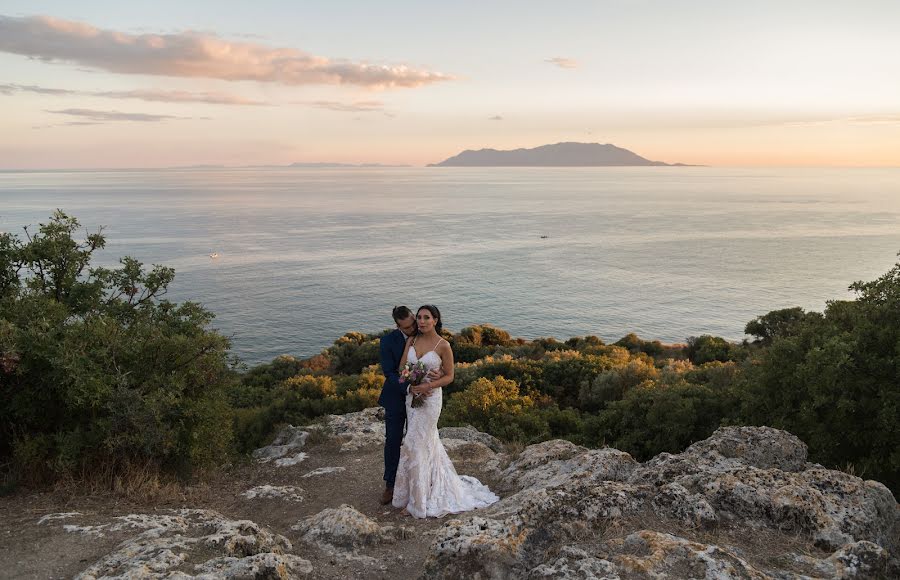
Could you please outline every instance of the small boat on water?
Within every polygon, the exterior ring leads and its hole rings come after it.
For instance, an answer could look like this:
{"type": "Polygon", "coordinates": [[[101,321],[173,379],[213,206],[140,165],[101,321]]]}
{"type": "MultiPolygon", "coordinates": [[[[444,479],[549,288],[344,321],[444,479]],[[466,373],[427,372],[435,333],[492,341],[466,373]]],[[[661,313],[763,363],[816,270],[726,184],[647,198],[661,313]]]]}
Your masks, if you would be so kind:
{"type": "Polygon", "coordinates": [[[220,255],[216,252],[212,252],[214,253],[209,254],[209,257],[213,259],[220,257],[218,256],[220,255]]]}
{"type": "Polygon", "coordinates": [[[547,235],[541,235],[540,238],[543,239],[547,239],[550,237],[547,235]]]}

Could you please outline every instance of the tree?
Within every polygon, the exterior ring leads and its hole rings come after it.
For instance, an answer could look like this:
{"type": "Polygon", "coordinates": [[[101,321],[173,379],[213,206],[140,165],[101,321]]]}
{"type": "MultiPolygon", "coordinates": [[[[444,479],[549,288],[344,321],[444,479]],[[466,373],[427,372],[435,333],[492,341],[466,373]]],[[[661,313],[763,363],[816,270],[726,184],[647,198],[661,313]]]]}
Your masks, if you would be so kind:
{"type": "Polygon", "coordinates": [[[803,309],[798,307],[772,311],[749,322],[745,327],[744,333],[755,337],[764,345],[769,345],[776,336],[789,336],[795,332],[806,318],[815,315],[814,313],[805,313],[803,309]]]}
{"type": "Polygon", "coordinates": [[[175,272],[157,265],[147,272],[139,261],[125,256],[117,269],[90,268],[94,252],[106,246],[102,232],[88,233],[81,242],[74,239],[80,223],[59,210],[34,233],[26,228],[24,241],[6,234],[0,242],[0,441],[0,459],[18,471],[35,476],[58,474],[103,462],[117,469],[136,463],[153,463],[162,467],[177,468],[214,463],[227,454],[231,442],[230,412],[221,390],[229,378],[228,339],[207,328],[214,315],[191,301],[178,305],[162,299],[175,272]]]}
{"type": "Polygon", "coordinates": [[[841,467],[852,465],[857,473],[884,482],[896,492],[900,487],[900,381],[900,262],[888,272],[872,282],[856,282],[849,287],[858,295],[854,301],[829,301],[824,314],[809,313],[791,326],[789,333],[774,333],[770,347],[762,351],[751,366],[743,398],[742,413],[744,421],[783,428],[797,435],[809,445],[811,458],[818,462],[841,467]]]}

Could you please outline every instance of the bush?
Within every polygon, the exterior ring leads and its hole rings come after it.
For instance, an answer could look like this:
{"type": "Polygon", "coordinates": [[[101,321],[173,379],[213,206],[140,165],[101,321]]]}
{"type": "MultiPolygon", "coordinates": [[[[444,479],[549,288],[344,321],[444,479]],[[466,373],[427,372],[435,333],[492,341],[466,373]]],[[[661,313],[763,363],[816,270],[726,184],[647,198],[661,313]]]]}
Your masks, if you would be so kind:
{"type": "Polygon", "coordinates": [[[357,374],[370,365],[378,364],[380,360],[380,342],[378,337],[357,332],[350,332],[335,341],[333,345],[322,354],[330,360],[332,372],[339,374],[357,374]]]}
{"type": "Polygon", "coordinates": [[[624,347],[634,354],[639,353],[644,353],[653,356],[663,354],[664,348],[660,341],[646,341],[641,339],[634,333],[630,333],[615,343],[615,345],[624,347]]]}
{"type": "Polygon", "coordinates": [[[702,385],[683,384],[667,387],[660,387],[650,383],[645,383],[626,392],[622,400],[613,402],[585,425],[585,441],[593,445],[605,444],[628,452],[642,462],[661,452],[679,452],[694,442],[706,438],[722,424],[722,420],[736,404],[730,393],[721,391],[702,385]]]}
{"type": "Polygon", "coordinates": [[[35,477],[60,475],[103,464],[117,468],[150,463],[174,470],[215,464],[227,455],[231,442],[231,419],[223,388],[232,378],[227,356],[228,339],[207,328],[214,315],[191,301],[178,305],[161,299],[175,274],[171,269],[155,265],[149,272],[134,258],[122,258],[119,269],[89,268],[93,252],[104,247],[106,241],[99,231],[78,243],[73,237],[79,226],[78,220],[56,211],[48,224],[43,224],[23,242],[5,233],[0,241],[0,457],[18,471],[35,477]]]}
{"type": "Polygon", "coordinates": [[[547,419],[537,412],[535,398],[529,395],[523,395],[515,382],[501,376],[491,380],[482,377],[470,385],[466,390],[456,393],[450,397],[444,408],[441,420],[443,425],[471,425],[507,441],[533,442],[548,437],[550,431],[547,419]]]}
{"type": "Polygon", "coordinates": [[[873,282],[856,282],[849,288],[857,294],[857,300],[829,302],[823,316],[809,313],[790,326],[790,331],[773,333],[770,346],[761,351],[750,368],[743,393],[742,420],[754,424],[764,424],[788,430],[808,443],[811,460],[834,466],[853,466],[856,473],[884,482],[896,492],[900,489],[900,390],[900,266],[899,262],[888,272],[873,282]]]}
{"type": "Polygon", "coordinates": [[[699,365],[709,362],[717,361],[722,362],[740,360],[746,355],[742,348],[738,345],[733,344],[720,337],[705,335],[698,337],[688,337],[685,351],[687,356],[694,364],[699,365]]]}

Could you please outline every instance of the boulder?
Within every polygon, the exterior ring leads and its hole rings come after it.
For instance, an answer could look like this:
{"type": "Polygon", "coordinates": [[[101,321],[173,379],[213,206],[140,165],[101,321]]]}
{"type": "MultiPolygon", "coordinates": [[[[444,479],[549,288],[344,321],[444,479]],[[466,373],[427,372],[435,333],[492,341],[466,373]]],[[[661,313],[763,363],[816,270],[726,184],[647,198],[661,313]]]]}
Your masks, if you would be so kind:
{"type": "Polygon", "coordinates": [[[454,580],[460,578],[507,580],[520,578],[528,550],[525,544],[530,531],[514,520],[504,521],[476,516],[462,520],[452,519],[439,530],[425,561],[423,578],[454,580]]]}
{"type": "Polygon", "coordinates": [[[391,543],[407,534],[405,529],[398,529],[391,526],[381,526],[352,507],[345,504],[337,508],[328,508],[295,524],[290,528],[299,532],[303,541],[322,547],[347,549],[352,550],[376,544],[391,543]]]}
{"type": "Polygon", "coordinates": [[[470,425],[463,427],[444,427],[439,430],[439,435],[442,440],[458,440],[470,442],[477,442],[486,446],[496,453],[501,453],[504,449],[503,443],[495,437],[486,433],[479,431],[470,425]]]}
{"type": "Polygon", "coordinates": [[[304,459],[306,454],[298,453],[300,449],[304,447],[309,436],[308,430],[298,427],[288,425],[283,427],[271,444],[253,451],[252,456],[260,462],[265,463],[290,456],[302,455],[304,459]]]}
{"type": "Polygon", "coordinates": [[[757,569],[730,551],[719,546],[690,541],[681,537],[649,530],[641,530],[611,544],[618,553],[610,558],[616,565],[617,572],[624,577],[653,578],[693,578],[767,580],[771,577],[757,569]]]}
{"type": "Polygon", "coordinates": [[[184,509],[173,511],[171,515],[153,514],[129,514],[101,526],[104,533],[140,531],[137,535],[126,539],[114,550],[76,576],[80,580],[95,580],[99,578],[245,578],[249,577],[286,578],[311,573],[311,564],[305,560],[285,553],[293,548],[287,538],[269,531],[249,520],[231,520],[212,510],[184,509]],[[198,573],[195,577],[177,569],[200,559],[202,563],[193,566],[198,573]]]}
{"type": "Polygon", "coordinates": [[[322,431],[330,436],[338,438],[342,443],[340,451],[345,452],[350,452],[373,446],[384,446],[384,409],[380,407],[366,409],[362,411],[340,415],[326,415],[323,423],[305,427],[305,429],[322,431]]]}

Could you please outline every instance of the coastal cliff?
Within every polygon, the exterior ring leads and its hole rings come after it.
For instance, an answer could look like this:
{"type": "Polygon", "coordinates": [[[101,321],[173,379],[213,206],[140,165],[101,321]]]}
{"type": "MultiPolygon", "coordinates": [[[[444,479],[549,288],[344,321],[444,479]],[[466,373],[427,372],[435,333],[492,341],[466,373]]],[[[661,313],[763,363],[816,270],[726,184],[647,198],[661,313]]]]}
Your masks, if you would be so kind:
{"type": "Polygon", "coordinates": [[[415,520],[378,504],[383,432],[379,407],[344,415],[331,415],[319,423],[304,427],[285,427],[271,445],[255,451],[253,463],[240,467],[193,502],[175,501],[159,509],[121,511],[124,506],[68,505],[63,513],[32,509],[13,523],[19,534],[32,535],[30,548],[11,540],[12,558],[25,567],[41,546],[64,545],[66,550],[47,550],[42,559],[57,558],[55,570],[84,579],[132,577],[161,578],[572,578],[648,578],[667,577],[744,578],[895,578],[900,571],[900,507],[885,485],[807,462],[807,445],[788,432],[765,427],[724,427],[678,454],[662,453],[643,463],[614,448],[589,449],[559,439],[516,449],[472,428],[444,428],[440,435],[459,472],[480,477],[501,495],[502,501],[486,509],[432,520],[415,520]]]}

